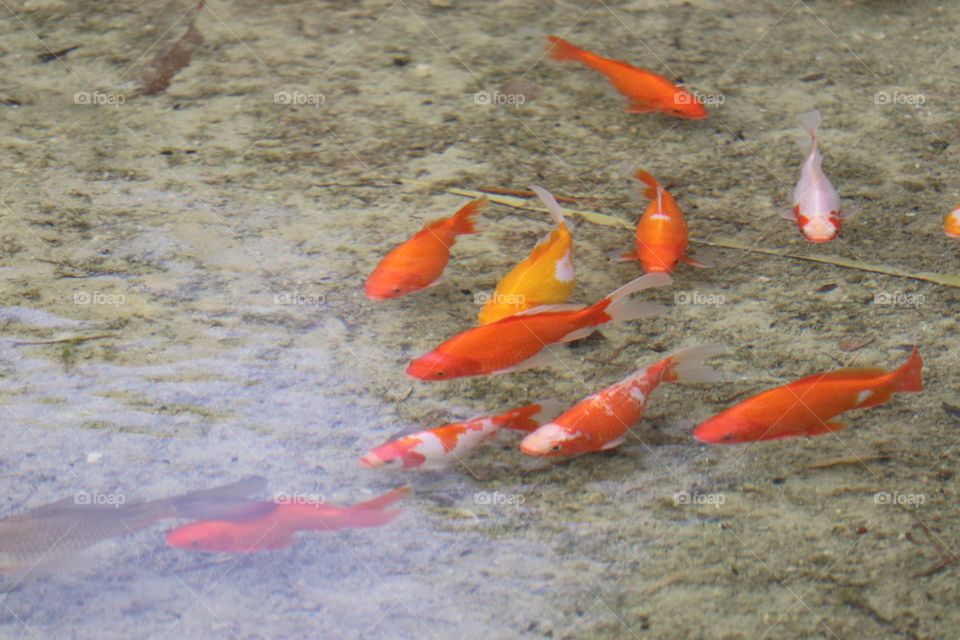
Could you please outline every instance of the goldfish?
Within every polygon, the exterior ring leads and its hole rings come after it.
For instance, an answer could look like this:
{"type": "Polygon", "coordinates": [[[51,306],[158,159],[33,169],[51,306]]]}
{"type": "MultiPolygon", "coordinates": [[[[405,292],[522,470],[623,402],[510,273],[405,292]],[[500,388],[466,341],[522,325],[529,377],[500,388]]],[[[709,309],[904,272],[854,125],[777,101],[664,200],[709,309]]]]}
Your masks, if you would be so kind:
{"type": "Polygon", "coordinates": [[[559,61],[576,61],[604,75],[616,90],[628,99],[627,112],[632,113],[660,112],[676,117],[688,119],[702,119],[707,117],[707,112],[695,95],[676,85],[666,78],[651,71],[633,66],[626,62],[603,57],[580,48],[556,36],[550,35],[548,50],[551,59],[559,61]]]}
{"type": "Polygon", "coordinates": [[[688,230],[686,222],[674,198],[652,175],[645,171],[640,170],[635,173],[635,178],[647,185],[644,195],[651,201],[637,225],[635,240],[635,252],[622,255],[621,260],[639,260],[646,273],[657,272],[672,272],[680,261],[696,267],[708,266],[686,255],[688,243],[688,230]]]}
{"type": "Polygon", "coordinates": [[[200,521],[177,527],[167,533],[166,542],[168,546],[195,551],[214,552],[250,553],[283,549],[293,545],[295,533],[299,531],[332,531],[345,528],[361,528],[382,526],[390,522],[400,513],[399,509],[388,509],[409,494],[409,488],[401,487],[368,501],[349,507],[330,505],[318,501],[302,500],[280,502],[274,501],[262,503],[262,509],[251,518],[200,521]]]}
{"type": "Polygon", "coordinates": [[[372,450],[360,459],[361,464],[369,468],[385,466],[393,466],[408,470],[425,470],[442,468],[462,458],[481,444],[491,439],[504,429],[529,432],[539,428],[544,422],[553,418],[559,413],[559,404],[554,401],[543,401],[512,410],[496,416],[480,417],[410,434],[389,442],[372,450]]]}
{"type": "Polygon", "coordinates": [[[642,419],[650,395],[663,383],[713,382],[719,379],[718,373],[702,363],[706,360],[725,351],[718,345],[701,345],[675,353],[652,365],[641,368],[622,380],[585,398],[552,421],[542,426],[525,437],[520,446],[522,452],[530,456],[545,457],[567,456],[612,449],[623,444],[630,429],[642,419]]]}
{"type": "Polygon", "coordinates": [[[794,190],[792,211],[783,213],[783,218],[795,220],[801,232],[810,242],[819,243],[829,242],[840,234],[843,221],[852,217],[855,213],[841,211],[840,197],[822,170],[822,155],[819,150],[816,132],[821,123],[821,115],[817,109],[800,115],[800,124],[810,137],[809,151],[801,170],[801,176],[794,190]]]}
{"type": "Polygon", "coordinates": [[[74,560],[81,551],[105,540],[130,534],[167,519],[180,518],[223,517],[234,513],[252,503],[244,497],[260,490],[267,484],[263,478],[251,477],[228,485],[150,501],[125,501],[120,494],[78,494],[21,514],[11,515],[0,519],[0,574],[26,573],[39,566],[50,566],[74,560]],[[100,500],[97,495],[112,500],[100,500]]]}
{"type": "Polygon", "coordinates": [[[545,204],[556,226],[536,244],[531,254],[513,268],[498,284],[494,293],[481,310],[478,317],[479,325],[488,324],[527,309],[542,305],[563,303],[570,297],[575,285],[575,275],[572,257],[572,236],[565,223],[563,213],[556,200],[548,191],[532,185],[531,188],[545,204]]]}
{"type": "Polygon", "coordinates": [[[868,408],[887,403],[894,393],[923,391],[921,375],[922,361],[918,348],[914,348],[905,364],[891,372],[876,368],[850,368],[812,375],[789,384],[760,393],[730,408],[698,425],[694,431],[694,437],[699,441],[711,444],[732,444],[794,437],[813,436],[845,429],[849,425],[833,420],[837,416],[851,410],[868,408]]]}
{"type": "Polygon", "coordinates": [[[949,214],[944,218],[944,232],[949,236],[957,238],[960,238],[960,207],[957,207],[949,214]]]}
{"type": "Polygon", "coordinates": [[[551,344],[571,342],[588,336],[600,325],[658,315],[666,310],[664,306],[626,299],[630,294],[654,287],[665,286],[671,282],[669,275],[659,274],[646,274],[626,284],[591,306],[575,305],[558,305],[535,307],[492,323],[467,330],[446,341],[432,351],[412,361],[406,371],[412,377],[427,381],[450,379],[467,376],[494,375],[525,370],[549,363],[555,356],[544,348],[551,344]]]}
{"type": "Polygon", "coordinates": [[[467,204],[450,217],[432,221],[408,240],[390,251],[380,262],[365,282],[365,293],[370,300],[381,300],[399,297],[438,284],[450,257],[450,248],[455,244],[457,235],[472,234],[477,231],[473,217],[488,203],[485,196],[467,204]]]}

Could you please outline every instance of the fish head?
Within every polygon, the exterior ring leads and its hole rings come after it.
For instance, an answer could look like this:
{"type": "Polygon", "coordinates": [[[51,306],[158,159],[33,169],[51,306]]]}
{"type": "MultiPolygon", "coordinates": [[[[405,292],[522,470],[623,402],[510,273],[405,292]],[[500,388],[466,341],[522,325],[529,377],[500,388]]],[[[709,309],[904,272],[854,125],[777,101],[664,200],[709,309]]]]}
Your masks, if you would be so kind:
{"type": "Polygon", "coordinates": [[[166,545],[187,550],[210,552],[234,551],[237,547],[236,541],[228,529],[230,523],[218,521],[208,521],[188,524],[169,531],[166,537],[166,545]]]}
{"type": "Polygon", "coordinates": [[[527,455],[537,457],[559,457],[580,453],[584,438],[577,432],[570,431],[555,423],[547,423],[525,437],[520,444],[521,451],[527,455]]]}
{"type": "Polygon", "coordinates": [[[662,111],[672,116],[688,119],[703,119],[707,117],[707,112],[700,99],[692,93],[679,87],[670,100],[660,108],[662,111]]]}
{"type": "Polygon", "coordinates": [[[412,461],[411,448],[417,443],[413,442],[408,442],[409,438],[402,438],[400,440],[383,445],[372,450],[365,455],[360,460],[360,464],[367,468],[376,468],[380,467],[391,468],[406,468],[412,466],[417,466],[417,464],[408,464],[408,460],[412,461]]]}
{"type": "Polygon", "coordinates": [[[749,424],[730,416],[726,416],[721,414],[707,420],[696,427],[693,432],[694,438],[701,442],[709,444],[737,444],[757,440],[749,435],[752,431],[749,424]]]}
{"type": "Polygon", "coordinates": [[[815,243],[823,243],[831,241],[836,238],[839,233],[841,222],[839,218],[832,214],[828,217],[822,216],[816,216],[808,218],[798,214],[798,222],[801,231],[808,241],[815,243]]]}
{"type": "Polygon", "coordinates": [[[420,289],[424,288],[423,280],[418,274],[401,272],[392,270],[377,269],[365,282],[365,295],[372,300],[384,300],[399,297],[420,289]]]}
{"type": "Polygon", "coordinates": [[[472,375],[479,370],[479,363],[473,359],[465,356],[453,354],[445,354],[434,351],[412,361],[406,369],[407,374],[415,378],[426,381],[433,381],[450,379],[472,375]]]}

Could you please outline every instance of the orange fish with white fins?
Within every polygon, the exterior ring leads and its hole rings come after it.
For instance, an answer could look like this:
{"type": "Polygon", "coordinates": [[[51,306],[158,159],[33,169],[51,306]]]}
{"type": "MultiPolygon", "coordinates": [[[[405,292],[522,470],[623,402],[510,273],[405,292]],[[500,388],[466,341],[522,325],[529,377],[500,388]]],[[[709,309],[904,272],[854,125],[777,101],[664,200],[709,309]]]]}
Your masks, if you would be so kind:
{"type": "Polygon", "coordinates": [[[412,377],[426,381],[444,380],[468,376],[494,375],[525,370],[550,363],[553,358],[552,352],[544,350],[548,345],[582,339],[592,333],[600,325],[658,315],[666,311],[664,306],[627,299],[632,294],[649,288],[664,286],[672,282],[668,274],[656,273],[642,276],[626,284],[591,306],[575,305],[556,305],[533,308],[495,322],[467,330],[446,341],[430,352],[412,361],[406,371],[412,377]]]}
{"type": "Polygon", "coordinates": [[[620,260],[639,260],[645,272],[672,272],[680,261],[693,266],[703,268],[709,266],[686,255],[688,244],[688,229],[687,224],[674,198],[650,173],[640,170],[635,173],[635,178],[647,185],[644,195],[651,201],[641,217],[636,227],[634,252],[623,255],[620,260]]]}
{"type": "Polygon", "coordinates": [[[536,244],[531,254],[513,268],[498,284],[494,293],[481,310],[478,317],[479,324],[484,325],[537,306],[563,303],[570,297],[575,286],[575,272],[573,262],[573,245],[572,236],[565,222],[562,210],[553,195],[538,186],[530,187],[545,204],[556,226],[536,244]]]}
{"type": "Polygon", "coordinates": [[[388,466],[401,468],[405,470],[429,470],[443,468],[461,459],[480,445],[494,437],[504,429],[529,432],[539,428],[544,422],[553,418],[559,413],[560,407],[554,400],[542,402],[521,407],[496,416],[474,418],[468,421],[450,424],[404,436],[373,449],[361,458],[361,465],[370,468],[388,466]]]}
{"type": "Polygon", "coordinates": [[[399,297],[438,284],[450,257],[450,248],[455,244],[457,235],[476,233],[474,217],[487,203],[486,197],[482,197],[467,204],[450,217],[429,222],[424,228],[408,240],[390,251],[380,262],[365,282],[365,293],[370,300],[382,300],[399,297]]]}
{"type": "Polygon", "coordinates": [[[949,236],[956,238],[960,238],[960,207],[957,207],[949,214],[944,218],[944,232],[949,236]]]}
{"type": "Polygon", "coordinates": [[[548,53],[551,59],[559,61],[576,61],[604,75],[614,88],[628,100],[627,113],[641,113],[658,112],[683,119],[702,119],[707,117],[707,112],[695,95],[676,85],[666,78],[651,71],[633,66],[626,62],[604,57],[578,47],[557,36],[549,35],[548,53]]]}
{"type": "Polygon", "coordinates": [[[921,375],[922,361],[918,348],[914,348],[906,363],[891,372],[877,368],[850,368],[812,375],[789,384],[766,391],[750,398],[701,423],[694,431],[694,437],[699,441],[711,444],[732,444],[819,435],[845,429],[849,425],[833,420],[837,416],[851,410],[868,408],[887,403],[895,393],[923,391],[921,375]]]}
{"type": "Polygon", "coordinates": [[[702,363],[708,359],[724,352],[724,348],[716,345],[701,345],[675,353],[657,363],[639,370],[617,383],[587,397],[552,421],[525,437],[520,446],[523,453],[538,457],[569,456],[615,448],[623,444],[629,431],[642,417],[651,394],[663,383],[716,382],[720,375],[702,363]]]}

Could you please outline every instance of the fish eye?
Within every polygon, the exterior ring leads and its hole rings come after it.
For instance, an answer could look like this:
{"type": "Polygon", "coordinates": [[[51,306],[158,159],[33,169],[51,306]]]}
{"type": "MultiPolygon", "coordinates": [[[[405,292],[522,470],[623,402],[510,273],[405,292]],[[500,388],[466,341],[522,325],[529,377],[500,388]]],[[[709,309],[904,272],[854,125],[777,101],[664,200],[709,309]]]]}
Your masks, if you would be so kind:
{"type": "Polygon", "coordinates": [[[554,452],[558,452],[562,450],[562,445],[560,444],[555,444],[549,449],[554,452]]]}
{"type": "Polygon", "coordinates": [[[725,440],[731,440],[733,436],[733,434],[732,433],[728,433],[724,435],[722,439],[725,440]]]}
{"type": "Polygon", "coordinates": [[[445,374],[445,372],[443,371],[436,371],[434,375],[437,377],[443,377],[445,374]]]}

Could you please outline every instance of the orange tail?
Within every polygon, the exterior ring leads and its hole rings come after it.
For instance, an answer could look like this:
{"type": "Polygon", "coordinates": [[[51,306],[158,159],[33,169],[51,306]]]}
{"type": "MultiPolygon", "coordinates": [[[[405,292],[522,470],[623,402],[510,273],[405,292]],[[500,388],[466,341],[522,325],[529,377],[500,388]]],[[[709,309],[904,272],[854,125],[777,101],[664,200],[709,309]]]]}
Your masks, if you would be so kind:
{"type": "Polygon", "coordinates": [[[469,203],[464,206],[448,219],[446,223],[455,235],[476,233],[477,229],[473,218],[488,202],[486,195],[469,203]]]}
{"type": "Polygon", "coordinates": [[[894,392],[919,392],[923,391],[923,385],[921,376],[922,362],[918,347],[915,346],[910,356],[904,365],[897,370],[894,383],[894,392]]]}
{"type": "Polygon", "coordinates": [[[648,172],[643,170],[639,170],[635,172],[634,177],[638,180],[646,184],[648,187],[644,192],[645,197],[651,200],[655,199],[657,196],[657,188],[661,186],[654,176],[648,172]]]}
{"type": "Polygon", "coordinates": [[[338,517],[338,526],[345,528],[360,528],[375,527],[387,524],[400,514],[400,509],[387,511],[388,508],[409,495],[411,491],[409,487],[401,487],[370,500],[345,509],[338,517]]]}
{"type": "Polygon", "coordinates": [[[551,59],[559,61],[581,61],[584,50],[579,48],[563,39],[557,36],[552,35],[548,35],[547,39],[550,43],[548,50],[549,55],[551,59]]]}

